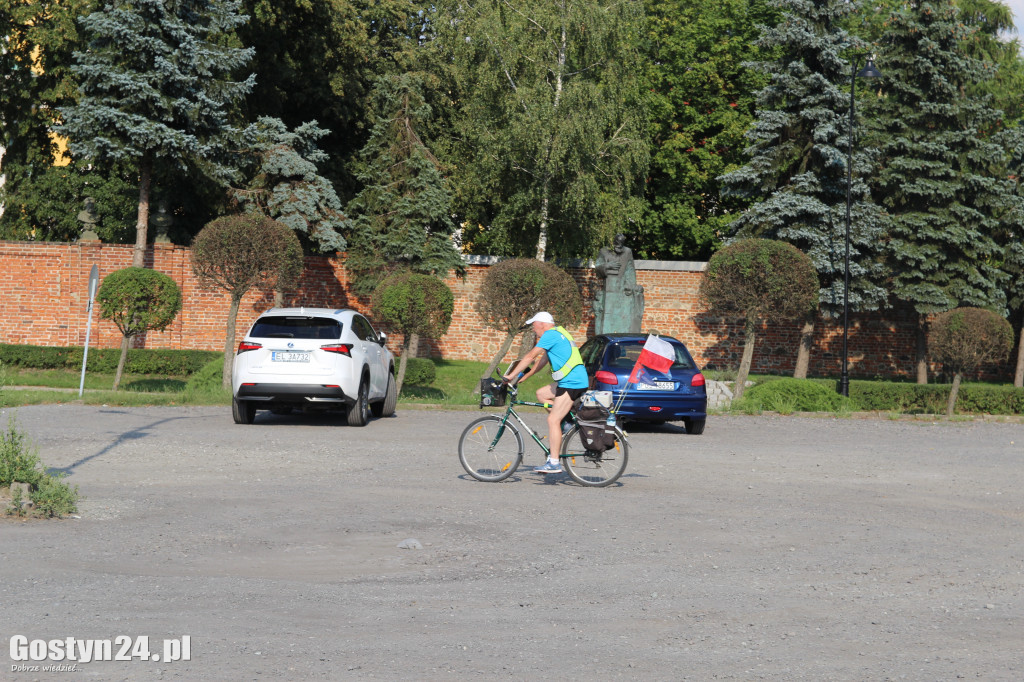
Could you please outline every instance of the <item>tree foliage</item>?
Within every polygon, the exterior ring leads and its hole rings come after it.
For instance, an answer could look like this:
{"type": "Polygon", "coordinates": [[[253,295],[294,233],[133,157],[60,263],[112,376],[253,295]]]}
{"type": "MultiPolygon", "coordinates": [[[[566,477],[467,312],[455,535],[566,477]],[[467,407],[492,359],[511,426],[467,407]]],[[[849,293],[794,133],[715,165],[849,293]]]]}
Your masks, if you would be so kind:
{"type": "Polygon", "coordinates": [[[437,277],[405,271],[393,274],[380,283],[372,298],[372,308],[376,319],[390,329],[403,334],[402,352],[396,380],[399,393],[404,381],[408,359],[415,354],[420,337],[437,339],[447,333],[454,310],[454,295],[446,284],[437,277]]]}
{"type": "Polygon", "coordinates": [[[919,313],[928,314],[963,305],[1003,307],[1005,298],[1001,285],[1005,275],[997,268],[1000,251],[996,238],[1001,215],[1014,206],[1013,185],[1008,179],[990,173],[991,168],[1004,166],[1004,150],[992,139],[1002,115],[986,97],[964,97],[969,85],[991,78],[992,70],[967,54],[965,47],[972,38],[952,3],[940,0],[911,6],[891,16],[879,57],[884,96],[871,101],[871,118],[877,122],[882,165],[873,192],[892,217],[887,245],[893,273],[892,292],[898,300],[909,303],[919,313]]]}
{"type": "Polygon", "coordinates": [[[222,38],[246,20],[238,12],[239,0],[192,0],[170,3],[159,0],[116,0],[79,20],[89,45],[84,51],[76,51],[73,71],[80,80],[81,95],[77,103],[60,109],[64,122],[58,131],[69,138],[72,153],[89,160],[125,160],[138,166],[139,194],[133,266],[142,266],[146,246],[150,191],[154,164],[166,162],[183,170],[191,163],[216,178],[225,179],[230,169],[218,162],[219,140],[229,128],[226,107],[252,87],[254,76],[243,82],[231,81],[233,71],[243,66],[252,56],[251,50],[226,46],[222,38]]]}
{"type": "Polygon", "coordinates": [[[699,290],[700,302],[714,313],[724,315],[738,315],[744,319],[745,337],[743,354],[733,394],[737,400],[741,397],[750,367],[758,328],[765,323],[775,323],[802,317],[818,306],[819,284],[817,274],[810,258],[791,244],[773,240],[751,238],[737,241],[725,247],[712,256],[699,290]]]}
{"type": "Polygon", "coordinates": [[[191,253],[193,270],[202,285],[221,289],[231,294],[224,349],[223,387],[231,386],[232,364],[237,316],[240,301],[249,290],[258,285],[272,286],[279,291],[294,288],[303,270],[303,254],[298,238],[290,228],[261,214],[253,213],[225,216],[211,221],[193,240],[191,253]]]}
{"type": "Polygon", "coordinates": [[[1003,362],[1008,355],[1013,344],[1013,331],[1008,321],[990,310],[963,306],[940,314],[931,322],[928,343],[932,358],[943,363],[946,370],[954,375],[947,410],[947,417],[952,417],[963,375],[987,363],[1003,362]]]}
{"type": "Polygon", "coordinates": [[[366,3],[341,0],[310,2],[272,2],[268,0],[242,0],[241,11],[251,18],[236,30],[241,43],[254,49],[255,54],[250,66],[258,77],[252,90],[245,98],[244,109],[250,122],[265,118],[279,119],[287,129],[298,129],[313,117],[324,128],[319,145],[328,153],[320,166],[330,181],[348,187],[354,183],[344,164],[356,151],[361,137],[359,129],[368,88],[366,70],[376,68],[370,51],[368,27],[360,17],[366,3]]]}
{"type": "Polygon", "coordinates": [[[1004,274],[999,265],[1002,250],[997,239],[1003,214],[1014,209],[1014,183],[998,170],[1005,168],[1005,153],[996,136],[1003,114],[992,106],[991,96],[969,95],[975,84],[993,78],[993,68],[970,55],[968,48],[975,34],[960,18],[957,7],[947,0],[907,5],[891,15],[881,39],[878,64],[883,73],[882,96],[865,103],[872,111],[866,118],[878,128],[874,140],[880,151],[881,170],[873,177],[873,195],[891,216],[885,247],[892,276],[889,288],[894,299],[914,309],[920,316],[917,358],[917,382],[927,383],[925,316],[964,305],[1000,309],[1005,305],[1004,274]]]}
{"type": "Polygon", "coordinates": [[[232,197],[244,210],[260,212],[292,229],[314,248],[329,253],[345,250],[347,243],[342,233],[346,223],[340,201],[331,182],[319,174],[318,165],[326,161],[328,156],[317,146],[317,141],[327,134],[315,121],[306,122],[290,131],[280,119],[263,117],[244,131],[241,155],[248,160],[239,165],[246,187],[231,190],[232,197]]]}
{"type": "Polygon", "coordinates": [[[646,3],[650,42],[650,64],[648,70],[652,93],[649,99],[652,145],[650,176],[646,184],[647,207],[634,237],[640,257],[670,260],[706,260],[729,234],[728,225],[750,200],[720,194],[720,177],[746,163],[744,134],[754,118],[756,92],[768,81],[765,75],[747,67],[744,62],[765,60],[772,50],[756,43],[760,25],[774,25],[776,13],[765,0],[728,0],[712,3],[696,3],[691,0],[650,0],[646,3]]]}
{"type": "MultiPolygon", "coordinates": [[[[779,0],[784,13],[777,26],[765,29],[758,42],[764,49],[777,50],[778,57],[752,65],[772,79],[758,94],[758,117],[748,133],[750,162],[722,178],[725,192],[750,198],[756,202],[730,226],[739,237],[761,237],[789,242],[810,256],[820,279],[820,299],[823,309],[833,316],[843,310],[844,295],[848,155],[851,64],[844,55],[856,55],[866,45],[841,27],[841,21],[853,6],[841,0],[813,3],[802,0],[779,0]]],[[[873,171],[870,151],[857,144],[854,151],[851,217],[849,306],[855,310],[874,310],[885,304],[887,293],[883,285],[886,275],[879,249],[886,226],[882,211],[874,204],[863,178],[873,171]]]]}
{"type": "Polygon", "coordinates": [[[582,301],[578,286],[569,274],[552,264],[531,259],[512,259],[497,263],[489,268],[482,282],[476,308],[486,327],[505,333],[506,337],[497,353],[482,376],[488,378],[508,351],[515,336],[522,330],[527,319],[539,311],[549,311],[557,323],[564,326],[577,324],[582,317],[582,301]]]}
{"type": "Polygon", "coordinates": [[[101,318],[112,321],[122,333],[123,339],[120,358],[114,379],[113,390],[117,390],[122,374],[130,341],[134,337],[150,330],[161,331],[172,323],[181,307],[182,301],[181,291],[173,279],[162,273],[144,268],[130,267],[112,272],[105,277],[97,293],[96,300],[100,307],[101,318]]]}
{"type": "Polygon", "coordinates": [[[451,197],[439,162],[421,137],[421,132],[434,116],[424,97],[425,84],[421,75],[407,74],[379,78],[374,89],[374,124],[370,139],[361,152],[359,177],[364,187],[348,206],[352,222],[349,253],[345,265],[354,277],[354,290],[360,294],[370,293],[390,272],[407,270],[444,277],[450,269],[462,276],[465,272],[464,262],[453,240],[455,226],[451,218],[451,197]]]}
{"type": "Polygon", "coordinates": [[[435,36],[429,47],[442,53],[435,61],[445,69],[444,82],[450,82],[453,128],[451,162],[458,167],[457,211],[469,225],[465,236],[474,251],[502,255],[530,255],[540,259],[593,254],[630,220],[641,217],[641,182],[649,166],[642,74],[643,11],[639,0],[559,0],[550,3],[442,0],[430,20],[435,36]]]}

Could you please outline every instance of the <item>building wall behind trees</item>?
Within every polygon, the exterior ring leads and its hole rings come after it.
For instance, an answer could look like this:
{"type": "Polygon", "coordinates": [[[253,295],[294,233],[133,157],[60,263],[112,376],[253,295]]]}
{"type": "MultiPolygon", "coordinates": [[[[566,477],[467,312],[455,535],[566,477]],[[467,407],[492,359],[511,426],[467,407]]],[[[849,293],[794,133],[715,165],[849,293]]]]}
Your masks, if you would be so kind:
{"type": "MultiPolygon", "coordinates": [[[[97,264],[101,279],[111,272],[131,265],[133,246],[96,243],[45,243],[0,241],[0,343],[48,346],[79,346],[84,345],[89,272],[97,264]]],[[[743,331],[741,321],[711,315],[697,303],[697,292],[705,263],[636,260],[638,282],[646,289],[643,329],[675,336],[687,345],[703,369],[734,369],[741,359],[743,331]]],[[[135,347],[212,350],[222,350],[229,300],[225,292],[201,289],[192,273],[189,247],[157,243],[148,252],[146,265],[173,278],[182,289],[183,307],[174,323],[163,332],[150,332],[138,338],[135,347]]],[[[891,310],[884,313],[850,315],[850,373],[852,377],[911,378],[914,374],[916,316],[908,311],[891,310]]],[[[474,309],[482,279],[492,259],[472,257],[465,280],[452,276],[446,279],[456,298],[450,331],[441,339],[421,339],[420,355],[448,359],[488,359],[498,350],[503,334],[484,327],[474,309]]],[[[352,308],[369,315],[369,301],[352,295],[342,257],[307,256],[298,289],[285,294],[285,305],[315,307],[352,308]]],[[[753,362],[753,373],[792,373],[800,330],[796,322],[762,329],[753,362]]],[[[842,320],[818,320],[809,374],[838,376],[841,366],[842,320]]],[[[586,304],[582,324],[570,329],[579,344],[593,332],[593,316],[588,306],[601,282],[589,265],[567,268],[579,285],[586,304]]],[[[258,315],[273,305],[274,291],[260,289],[249,293],[242,301],[237,325],[239,342],[258,315]]],[[[95,309],[90,344],[94,347],[119,347],[122,336],[113,324],[100,320],[95,309]]],[[[984,368],[980,375],[988,379],[1011,381],[1011,366],[984,368]]],[[[399,347],[400,337],[394,334],[388,344],[394,351],[399,347]]]]}

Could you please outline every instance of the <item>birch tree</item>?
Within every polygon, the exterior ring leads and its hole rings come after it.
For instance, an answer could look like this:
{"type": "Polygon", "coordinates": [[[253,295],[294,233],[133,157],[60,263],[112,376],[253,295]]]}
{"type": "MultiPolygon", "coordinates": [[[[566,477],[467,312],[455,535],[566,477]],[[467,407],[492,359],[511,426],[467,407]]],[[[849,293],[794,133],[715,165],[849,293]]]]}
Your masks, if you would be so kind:
{"type": "Polygon", "coordinates": [[[432,35],[428,47],[440,52],[435,62],[448,72],[455,140],[450,150],[452,164],[457,168],[455,193],[469,246],[475,250],[501,255],[533,256],[539,260],[593,254],[630,220],[639,218],[642,210],[642,183],[649,161],[642,90],[642,3],[637,1],[575,0],[535,3],[522,0],[441,0],[431,18],[432,35]]]}

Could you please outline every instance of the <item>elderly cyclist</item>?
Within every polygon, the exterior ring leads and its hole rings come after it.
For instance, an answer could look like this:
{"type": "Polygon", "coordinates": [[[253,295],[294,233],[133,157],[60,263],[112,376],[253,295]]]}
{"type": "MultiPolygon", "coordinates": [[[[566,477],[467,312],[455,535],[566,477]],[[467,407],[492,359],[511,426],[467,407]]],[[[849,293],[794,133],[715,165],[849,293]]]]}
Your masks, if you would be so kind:
{"type": "Polygon", "coordinates": [[[524,380],[536,373],[547,364],[551,365],[554,382],[536,390],[537,401],[551,403],[547,420],[549,431],[549,460],[542,466],[534,469],[538,474],[557,473],[562,471],[559,456],[562,439],[562,422],[567,416],[574,401],[589,388],[589,378],[578,349],[569,333],[562,326],[556,326],[552,315],[547,312],[538,312],[526,322],[533,330],[538,340],[536,346],[524,356],[503,379],[511,382],[521,372],[530,367],[523,375],[524,380]]]}

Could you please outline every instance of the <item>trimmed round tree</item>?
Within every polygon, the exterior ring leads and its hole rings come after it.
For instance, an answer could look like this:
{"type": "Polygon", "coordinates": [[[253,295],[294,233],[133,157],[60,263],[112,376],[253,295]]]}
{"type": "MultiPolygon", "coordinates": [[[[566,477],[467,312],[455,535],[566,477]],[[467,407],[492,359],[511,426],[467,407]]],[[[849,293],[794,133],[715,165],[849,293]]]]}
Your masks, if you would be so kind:
{"type": "Polygon", "coordinates": [[[129,267],[111,273],[105,277],[97,295],[102,318],[113,322],[123,335],[120,355],[112,390],[118,389],[125,364],[129,346],[132,338],[149,330],[161,331],[172,323],[181,307],[182,301],[181,291],[175,281],[165,274],[147,268],[129,267]]]}
{"type": "Polygon", "coordinates": [[[498,364],[508,351],[516,335],[522,330],[526,320],[539,311],[549,311],[559,325],[575,325],[580,321],[582,314],[582,299],[577,284],[567,272],[550,263],[532,259],[512,259],[497,263],[488,270],[482,283],[476,308],[485,325],[489,328],[504,332],[506,336],[499,350],[489,364],[482,378],[490,377],[498,364]]]}
{"type": "Polygon", "coordinates": [[[931,321],[928,339],[928,348],[932,358],[943,363],[945,369],[953,373],[952,387],[947,406],[946,417],[952,417],[964,373],[974,370],[983,364],[1001,362],[1007,358],[1013,345],[1014,336],[1012,327],[1006,319],[989,310],[971,307],[962,307],[939,314],[931,321]]]}
{"type": "Polygon", "coordinates": [[[296,234],[285,225],[259,213],[223,216],[208,223],[193,240],[191,255],[193,271],[203,286],[222,289],[231,294],[225,339],[223,369],[223,388],[230,388],[237,315],[241,299],[249,290],[258,285],[272,286],[279,291],[294,288],[304,267],[302,249],[296,234]]]}
{"type": "Polygon", "coordinates": [[[800,318],[816,309],[818,304],[819,280],[811,259],[797,248],[785,242],[763,239],[743,239],[728,245],[711,257],[699,293],[701,303],[716,314],[741,316],[744,320],[745,335],[742,357],[735,385],[734,398],[739,399],[742,395],[751,366],[757,331],[761,325],[800,318]]]}
{"type": "Polygon", "coordinates": [[[437,339],[444,335],[449,328],[454,310],[454,296],[446,284],[437,277],[405,271],[388,276],[374,291],[371,304],[376,320],[394,331],[403,334],[402,349],[396,379],[396,391],[400,393],[404,380],[408,358],[416,356],[420,336],[437,339]]]}

